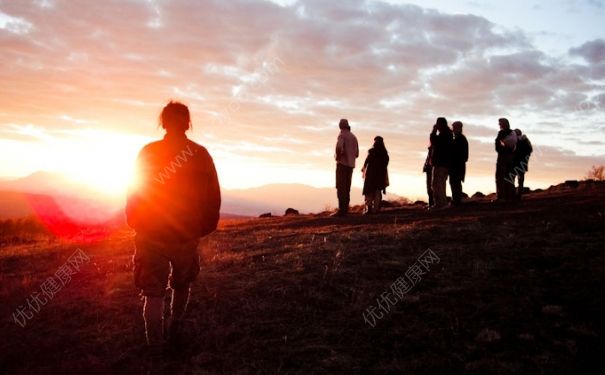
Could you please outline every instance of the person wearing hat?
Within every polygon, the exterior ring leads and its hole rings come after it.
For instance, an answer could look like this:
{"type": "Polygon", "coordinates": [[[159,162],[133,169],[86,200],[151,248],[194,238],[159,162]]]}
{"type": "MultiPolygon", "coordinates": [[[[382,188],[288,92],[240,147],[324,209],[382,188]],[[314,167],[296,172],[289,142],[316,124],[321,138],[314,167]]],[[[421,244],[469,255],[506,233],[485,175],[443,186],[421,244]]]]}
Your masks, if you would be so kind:
{"type": "Polygon", "coordinates": [[[359,155],[358,142],[356,136],[352,133],[347,119],[341,119],[339,123],[340,132],[338,136],[335,149],[336,171],[336,185],[338,201],[338,211],[333,215],[338,216],[345,216],[348,214],[350,199],[350,192],[353,170],[355,166],[355,160],[359,155]]]}

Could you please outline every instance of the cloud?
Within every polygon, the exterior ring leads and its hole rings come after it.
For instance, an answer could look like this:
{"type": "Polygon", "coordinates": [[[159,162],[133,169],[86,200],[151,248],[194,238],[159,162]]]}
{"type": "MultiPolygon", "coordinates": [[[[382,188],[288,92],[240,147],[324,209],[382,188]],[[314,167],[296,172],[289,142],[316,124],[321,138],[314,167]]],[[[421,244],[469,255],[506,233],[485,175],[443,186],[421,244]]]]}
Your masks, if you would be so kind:
{"type": "Polygon", "coordinates": [[[587,42],[578,47],[571,48],[569,52],[572,55],[581,56],[587,61],[593,64],[601,63],[605,61],[605,40],[601,39],[597,39],[592,41],[587,42]]]}
{"type": "Polygon", "coordinates": [[[23,35],[28,33],[32,30],[33,26],[32,24],[23,18],[11,16],[7,14],[0,11],[0,29],[5,30],[10,33],[15,34],[23,35]]]}
{"type": "Polygon", "coordinates": [[[586,160],[569,152],[603,155],[600,143],[582,144],[568,141],[569,132],[584,140],[604,137],[596,133],[604,107],[605,43],[600,38],[570,49],[569,55],[582,57],[589,65],[572,63],[568,56],[552,56],[536,47],[524,32],[501,27],[484,18],[470,14],[448,14],[412,5],[399,5],[376,1],[333,1],[303,0],[278,4],[266,1],[123,1],[111,0],[95,3],[59,0],[32,2],[4,2],[0,4],[0,31],[3,116],[0,125],[29,123],[49,129],[68,125],[94,127],[118,134],[141,134],[149,137],[158,136],[157,114],[169,98],[184,100],[191,108],[194,126],[193,136],[216,142],[216,150],[227,156],[266,162],[299,163],[302,158],[317,170],[333,168],[327,150],[332,150],[339,118],[348,117],[365,153],[375,135],[383,135],[394,158],[393,173],[417,173],[422,163],[430,129],[437,115],[463,121],[469,138],[477,142],[475,155],[483,162],[479,172],[491,175],[492,145],[479,142],[495,137],[495,119],[504,115],[561,153],[551,153],[555,164],[573,162],[578,169],[586,160]],[[553,122],[549,136],[540,134],[546,121],[553,122]]]}

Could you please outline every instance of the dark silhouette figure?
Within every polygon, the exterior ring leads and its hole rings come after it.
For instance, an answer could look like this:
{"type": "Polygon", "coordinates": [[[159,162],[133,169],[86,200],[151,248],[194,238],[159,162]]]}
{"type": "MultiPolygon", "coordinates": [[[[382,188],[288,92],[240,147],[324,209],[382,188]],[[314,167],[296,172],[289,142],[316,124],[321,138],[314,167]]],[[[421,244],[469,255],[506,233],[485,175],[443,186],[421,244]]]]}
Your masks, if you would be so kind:
{"type": "Polygon", "coordinates": [[[428,203],[429,207],[434,205],[433,193],[432,188],[432,163],[431,159],[432,149],[431,145],[429,145],[427,155],[423,167],[423,171],[426,175],[426,186],[428,198],[428,203]]]}
{"type": "Polygon", "coordinates": [[[145,298],[144,315],[147,342],[153,359],[161,358],[165,330],[171,343],[176,345],[179,341],[181,321],[185,313],[190,293],[190,285],[200,272],[198,249],[199,239],[213,232],[217,226],[221,201],[220,187],[212,158],[204,147],[188,139],[185,133],[190,127],[190,116],[188,108],[183,104],[171,101],[163,109],[160,116],[160,122],[166,133],[163,139],[146,145],[139,153],[136,166],[139,182],[129,190],[126,211],[128,225],[135,229],[134,282],[145,298]],[[172,290],[171,311],[164,323],[164,297],[168,284],[172,290]]]}
{"type": "Polygon", "coordinates": [[[523,195],[525,174],[528,172],[528,165],[531,154],[533,152],[533,148],[531,143],[527,136],[523,134],[520,129],[514,129],[518,139],[514,155],[514,166],[513,166],[515,174],[518,178],[517,199],[521,200],[523,195]]]}
{"type": "Polygon", "coordinates": [[[366,213],[369,214],[379,211],[382,198],[382,192],[386,193],[386,189],[389,185],[388,172],[387,168],[389,161],[389,156],[382,137],[378,136],[374,138],[373,147],[368,151],[368,155],[364,163],[362,171],[364,177],[363,194],[365,198],[366,209],[366,213]]]}
{"type": "Polygon", "coordinates": [[[505,118],[500,118],[499,121],[500,130],[495,141],[495,149],[498,155],[497,160],[495,180],[496,178],[497,201],[512,201],[515,197],[514,176],[513,172],[514,162],[514,152],[516,148],[517,140],[517,136],[515,132],[510,129],[509,121],[505,118]]]}
{"type": "Polygon", "coordinates": [[[347,119],[341,119],[339,123],[340,132],[337,141],[335,149],[336,171],[336,183],[337,195],[339,203],[339,207],[335,215],[340,216],[346,216],[349,210],[350,196],[350,192],[353,170],[355,166],[355,160],[359,155],[358,142],[356,137],[351,131],[347,119]]]}
{"type": "Polygon", "coordinates": [[[469,151],[468,146],[468,141],[462,132],[463,126],[462,122],[457,121],[452,124],[454,138],[453,139],[451,161],[449,172],[450,180],[450,185],[452,193],[452,205],[458,205],[461,203],[462,195],[462,182],[464,182],[466,171],[466,163],[468,160],[469,151]]]}
{"type": "Polygon", "coordinates": [[[432,187],[434,202],[434,206],[431,208],[438,209],[447,207],[446,186],[449,171],[449,167],[451,163],[451,151],[453,140],[452,132],[449,127],[447,121],[444,117],[439,117],[437,120],[430,137],[432,149],[431,162],[432,160],[432,187]]]}

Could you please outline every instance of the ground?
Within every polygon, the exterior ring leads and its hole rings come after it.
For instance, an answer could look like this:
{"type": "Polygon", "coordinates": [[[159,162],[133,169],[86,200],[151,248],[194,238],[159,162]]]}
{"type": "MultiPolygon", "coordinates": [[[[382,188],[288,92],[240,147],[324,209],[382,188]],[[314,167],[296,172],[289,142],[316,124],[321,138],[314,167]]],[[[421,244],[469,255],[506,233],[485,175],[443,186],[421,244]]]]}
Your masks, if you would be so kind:
{"type": "MultiPolygon", "coordinates": [[[[221,222],[221,228],[201,245],[202,273],[193,286],[193,295],[186,321],[188,350],[169,359],[167,373],[347,373],[351,374],[420,373],[533,373],[558,374],[598,372],[605,366],[605,230],[605,185],[596,183],[530,194],[522,203],[509,205],[490,203],[487,199],[469,202],[458,208],[429,213],[419,205],[392,209],[374,216],[329,217],[314,215],[221,222]],[[392,293],[392,284],[405,279],[410,289],[401,296],[392,293]]],[[[0,342],[0,374],[99,374],[144,373],[146,367],[140,297],[133,286],[130,259],[133,251],[132,232],[124,228],[99,241],[37,241],[0,247],[0,328],[4,337],[0,342]],[[12,316],[79,248],[84,254],[77,271],[21,328],[12,316]]]]}

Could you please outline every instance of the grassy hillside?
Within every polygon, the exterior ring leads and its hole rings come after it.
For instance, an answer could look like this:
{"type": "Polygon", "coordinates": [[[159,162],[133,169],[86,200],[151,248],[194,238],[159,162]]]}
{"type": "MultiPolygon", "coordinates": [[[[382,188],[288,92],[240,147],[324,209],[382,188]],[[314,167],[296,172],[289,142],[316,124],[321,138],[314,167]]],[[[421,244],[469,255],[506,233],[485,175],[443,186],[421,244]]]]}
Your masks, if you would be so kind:
{"type": "MultiPolygon", "coordinates": [[[[169,373],[508,373],[536,373],[561,374],[599,371],[605,364],[605,231],[605,186],[601,183],[531,194],[525,202],[508,207],[480,201],[440,212],[427,212],[418,207],[399,208],[370,217],[329,218],[321,215],[222,222],[221,228],[200,247],[203,260],[201,277],[195,282],[187,322],[190,349],[170,362],[169,373]],[[416,278],[416,285],[400,298],[389,297],[392,304],[376,300],[407,272],[429,248],[438,258],[416,278]],[[373,306],[383,317],[368,325],[363,314],[373,306]]],[[[132,232],[124,230],[97,241],[85,243],[59,241],[7,246],[0,248],[0,328],[4,336],[0,343],[0,373],[15,374],[85,373],[89,374],[138,373],[145,368],[141,301],[131,281],[132,232]],[[54,297],[23,328],[12,322],[12,313],[80,248],[89,258],[54,297]]]]}

